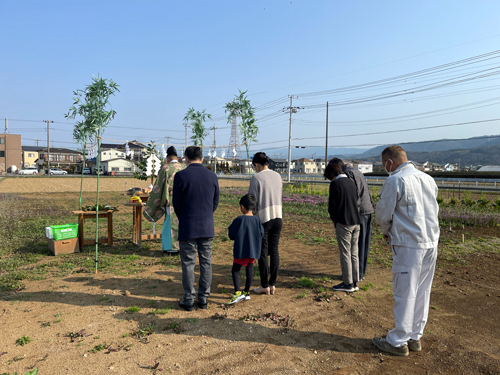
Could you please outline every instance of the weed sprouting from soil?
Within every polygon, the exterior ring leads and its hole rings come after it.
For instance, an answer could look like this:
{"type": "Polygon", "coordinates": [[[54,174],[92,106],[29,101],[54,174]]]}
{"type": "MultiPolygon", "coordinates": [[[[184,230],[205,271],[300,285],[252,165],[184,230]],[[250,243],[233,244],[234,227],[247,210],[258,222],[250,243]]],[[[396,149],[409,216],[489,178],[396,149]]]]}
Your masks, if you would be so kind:
{"type": "Polygon", "coordinates": [[[24,336],[16,340],[16,345],[21,346],[23,346],[31,342],[33,340],[28,336],[24,336]]]}
{"type": "Polygon", "coordinates": [[[130,307],[125,309],[124,311],[130,314],[138,312],[141,310],[138,306],[132,306],[130,307]]]}

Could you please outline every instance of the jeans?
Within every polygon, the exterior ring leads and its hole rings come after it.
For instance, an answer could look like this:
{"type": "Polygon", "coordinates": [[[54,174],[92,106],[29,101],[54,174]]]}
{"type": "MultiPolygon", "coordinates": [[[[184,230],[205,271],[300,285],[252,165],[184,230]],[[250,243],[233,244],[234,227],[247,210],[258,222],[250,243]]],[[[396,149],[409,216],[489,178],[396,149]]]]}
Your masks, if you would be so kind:
{"type": "Polygon", "coordinates": [[[360,229],[360,225],[347,225],[336,223],[336,235],[340,253],[340,259],[342,274],[343,284],[350,285],[359,281],[358,245],[358,241],[360,229]]]}
{"type": "Polygon", "coordinates": [[[180,254],[182,266],[182,284],[185,292],[183,298],[180,302],[189,306],[193,305],[196,294],[194,286],[194,271],[196,260],[196,254],[198,254],[200,269],[200,273],[198,294],[198,298],[201,302],[205,303],[210,294],[212,278],[212,267],[211,263],[213,238],[199,238],[183,241],[179,241],[180,249],[180,254]]]}
{"type": "Polygon", "coordinates": [[[358,243],[358,251],[359,273],[359,281],[364,277],[366,273],[367,263],[369,251],[371,236],[372,227],[371,223],[372,219],[372,214],[367,214],[365,215],[360,215],[361,222],[360,225],[360,231],[358,243]]]}
{"type": "Polygon", "coordinates": [[[277,280],[279,265],[279,242],[282,226],[282,218],[276,218],[262,224],[264,229],[264,236],[262,239],[261,256],[258,262],[261,282],[261,286],[264,288],[271,286],[275,286],[277,280]],[[268,261],[268,255],[270,259],[270,268],[268,261]]]}

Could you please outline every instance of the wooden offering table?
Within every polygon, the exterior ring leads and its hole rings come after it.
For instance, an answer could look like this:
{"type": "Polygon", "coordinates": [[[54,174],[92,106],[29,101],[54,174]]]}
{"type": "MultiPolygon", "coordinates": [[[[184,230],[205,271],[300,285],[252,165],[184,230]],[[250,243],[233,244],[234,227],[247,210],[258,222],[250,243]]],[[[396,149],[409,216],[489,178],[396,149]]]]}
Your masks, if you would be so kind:
{"type": "MultiPolygon", "coordinates": [[[[71,211],[78,216],[78,234],[80,250],[82,250],[84,245],[89,245],[95,244],[95,239],[89,240],[84,240],[84,221],[90,219],[96,219],[96,211],[71,211]]],[[[114,210],[105,210],[99,211],[98,218],[107,218],[108,228],[108,235],[106,238],[102,238],[98,239],[98,243],[106,243],[112,246],[113,244],[113,221],[112,217],[114,210]]]]}
{"type": "Polygon", "coordinates": [[[142,240],[146,240],[161,239],[162,237],[161,233],[157,234],[153,234],[145,235],[142,234],[142,228],[143,210],[144,204],[148,199],[150,195],[138,195],[144,203],[132,202],[126,203],[123,205],[128,206],[133,208],[133,226],[132,241],[136,246],[141,247],[142,245],[142,240]]]}

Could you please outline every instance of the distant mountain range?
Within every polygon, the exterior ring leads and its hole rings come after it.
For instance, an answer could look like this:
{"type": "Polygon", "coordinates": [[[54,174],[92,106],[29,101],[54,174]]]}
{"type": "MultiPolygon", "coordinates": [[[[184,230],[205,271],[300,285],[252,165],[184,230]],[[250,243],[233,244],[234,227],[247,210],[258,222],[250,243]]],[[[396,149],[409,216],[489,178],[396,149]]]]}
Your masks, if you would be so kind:
{"type": "MultiPolygon", "coordinates": [[[[442,164],[451,163],[458,163],[462,166],[493,165],[500,165],[500,135],[491,135],[458,140],[444,139],[435,141],[431,141],[404,143],[398,144],[405,149],[408,155],[409,159],[421,163],[428,161],[442,164]]],[[[387,145],[374,147],[370,149],[348,148],[341,148],[329,149],[328,159],[335,157],[368,161],[380,161],[380,154],[387,145]]],[[[303,149],[292,148],[292,158],[293,160],[305,157],[310,159],[319,158],[324,158],[325,147],[308,147],[303,149]]],[[[282,150],[280,155],[274,155],[273,151],[267,152],[270,157],[287,158],[287,149],[282,150]]]]}
{"type": "MultiPolygon", "coordinates": [[[[442,164],[451,163],[455,163],[461,166],[496,165],[500,165],[500,135],[491,135],[458,140],[452,140],[446,139],[428,142],[403,143],[398,145],[404,148],[410,160],[421,163],[428,161],[442,164]]],[[[387,145],[376,147],[354,156],[357,160],[376,161],[382,160],[380,154],[387,145]]]]}
{"type": "MultiPolygon", "coordinates": [[[[490,136],[484,136],[465,139],[455,140],[445,139],[441,140],[424,142],[404,143],[398,144],[408,152],[414,152],[416,153],[411,155],[419,155],[419,158],[425,156],[424,154],[429,153],[429,157],[436,158],[434,157],[441,158],[447,154],[433,155],[437,152],[445,152],[453,150],[459,153],[467,149],[489,148],[488,147],[500,145],[500,135],[492,135],[490,136]]],[[[384,148],[389,145],[375,147],[355,156],[362,160],[375,158],[380,161],[380,155],[384,148]]],[[[429,160],[430,161],[441,163],[442,160],[429,160]]],[[[454,162],[450,160],[443,160],[449,162],[454,162]]],[[[473,153],[481,153],[476,151],[473,153]]]]}

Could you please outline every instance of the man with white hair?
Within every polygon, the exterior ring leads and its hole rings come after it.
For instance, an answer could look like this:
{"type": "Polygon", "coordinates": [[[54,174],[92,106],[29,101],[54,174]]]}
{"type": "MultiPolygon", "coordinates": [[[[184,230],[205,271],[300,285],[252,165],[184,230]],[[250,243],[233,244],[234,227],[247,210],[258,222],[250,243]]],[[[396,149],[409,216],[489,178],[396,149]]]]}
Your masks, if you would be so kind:
{"type": "Polygon", "coordinates": [[[433,178],[417,169],[413,163],[407,160],[406,152],[399,146],[388,146],[382,153],[382,162],[389,175],[381,189],[381,197],[376,208],[376,221],[381,227],[384,237],[392,247],[393,257],[392,272],[394,303],[395,328],[390,331],[385,338],[374,337],[372,341],[380,350],[399,356],[408,356],[409,352],[422,350],[421,339],[428,316],[431,290],[437,256],[437,247],[440,234],[438,216],[439,207],[437,201],[438,188],[433,178]]]}

